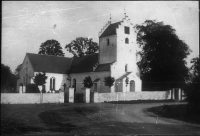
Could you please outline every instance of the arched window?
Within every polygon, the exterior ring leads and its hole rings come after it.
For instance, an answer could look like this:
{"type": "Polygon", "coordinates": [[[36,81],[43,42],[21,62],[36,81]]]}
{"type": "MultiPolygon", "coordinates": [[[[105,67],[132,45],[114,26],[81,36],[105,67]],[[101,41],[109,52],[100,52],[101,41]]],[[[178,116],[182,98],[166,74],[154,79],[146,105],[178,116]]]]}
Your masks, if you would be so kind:
{"type": "Polygon", "coordinates": [[[53,90],[55,90],[55,78],[53,78],[53,90]]]}
{"type": "Polygon", "coordinates": [[[109,38],[107,38],[107,47],[110,43],[109,38]]]}
{"type": "Polygon", "coordinates": [[[129,44],[129,39],[127,37],[125,40],[126,45],[127,44],[129,44]]]}
{"type": "Polygon", "coordinates": [[[53,90],[55,90],[55,77],[51,77],[53,78],[50,78],[50,88],[51,92],[53,90]]]}
{"type": "Polygon", "coordinates": [[[125,67],[125,72],[127,72],[128,66],[128,64],[126,64],[125,67]]]}
{"type": "Polygon", "coordinates": [[[74,92],[76,92],[76,79],[75,78],[73,79],[73,83],[72,87],[74,88],[74,92]]]}
{"type": "Polygon", "coordinates": [[[50,78],[50,90],[52,90],[52,78],[50,78]]]}

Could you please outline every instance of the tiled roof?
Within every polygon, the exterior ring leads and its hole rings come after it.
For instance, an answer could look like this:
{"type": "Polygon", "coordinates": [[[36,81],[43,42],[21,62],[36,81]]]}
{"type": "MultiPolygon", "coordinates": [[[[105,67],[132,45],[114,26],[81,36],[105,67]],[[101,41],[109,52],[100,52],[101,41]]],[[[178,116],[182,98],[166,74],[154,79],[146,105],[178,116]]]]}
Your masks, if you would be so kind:
{"type": "Polygon", "coordinates": [[[95,72],[106,71],[110,71],[110,64],[102,64],[98,65],[96,69],[94,70],[96,71],[93,71],[93,69],[94,65],[98,63],[98,53],[94,53],[94,54],[87,55],[82,57],[74,57],[72,63],[72,64],[70,68],[69,73],[76,73],[91,72],[95,72]]]}
{"type": "Polygon", "coordinates": [[[110,63],[106,63],[108,64],[102,64],[98,65],[96,69],[95,70],[96,72],[103,71],[110,71],[110,63]]]}
{"type": "Polygon", "coordinates": [[[55,73],[66,74],[68,72],[71,62],[72,59],[71,58],[61,57],[54,56],[50,55],[43,55],[27,53],[28,54],[26,54],[30,61],[32,65],[35,72],[45,72],[43,71],[50,73],[55,73]]]}
{"type": "Polygon", "coordinates": [[[98,53],[93,53],[93,54],[82,56],[84,57],[73,57],[72,63],[70,69],[69,73],[76,73],[89,72],[93,71],[93,67],[97,62],[98,64],[98,53]]]}
{"type": "Polygon", "coordinates": [[[121,22],[115,22],[117,23],[110,24],[106,29],[100,36],[101,37],[109,36],[112,35],[116,34],[116,28],[118,28],[118,27],[121,22]]]}
{"type": "Polygon", "coordinates": [[[40,72],[55,73],[66,74],[71,73],[75,73],[92,72],[97,72],[106,71],[110,71],[110,64],[102,64],[98,65],[95,71],[93,71],[93,67],[98,63],[98,53],[95,53],[81,57],[76,57],[70,58],[53,56],[49,55],[43,55],[27,53],[27,57],[29,58],[30,62],[32,65],[35,72],[40,72]]]}

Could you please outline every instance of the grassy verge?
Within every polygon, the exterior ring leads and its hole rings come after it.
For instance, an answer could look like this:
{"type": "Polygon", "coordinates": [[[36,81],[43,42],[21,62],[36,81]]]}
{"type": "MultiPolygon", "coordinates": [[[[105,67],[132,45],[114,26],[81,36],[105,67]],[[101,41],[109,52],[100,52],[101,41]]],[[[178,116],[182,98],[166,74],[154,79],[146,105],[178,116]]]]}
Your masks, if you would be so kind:
{"type": "Polygon", "coordinates": [[[185,104],[182,104],[178,105],[166,105],[155,107],[150,108],[145,111],[151,112],[162,117],[170,118],[183,121],[195,124],[200,124],[200,115],[198,114],[191,114],[189,110],[187,109],[187,105],[185,104]]]}

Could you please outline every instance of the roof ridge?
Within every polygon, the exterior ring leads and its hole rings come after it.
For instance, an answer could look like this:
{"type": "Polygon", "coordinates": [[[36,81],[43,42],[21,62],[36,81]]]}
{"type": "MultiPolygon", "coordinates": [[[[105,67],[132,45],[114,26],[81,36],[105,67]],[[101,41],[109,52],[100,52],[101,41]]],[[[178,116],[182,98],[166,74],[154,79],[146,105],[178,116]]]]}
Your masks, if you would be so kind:
{"type": "Polygon", "coordinates": [[[72,57],[59,56],[51,55],[40,54],[32,53],[25,53],[27,54],[38,55],[42,56],[55,57],[66,58],[70,58],[71,60],[72,57]]]}

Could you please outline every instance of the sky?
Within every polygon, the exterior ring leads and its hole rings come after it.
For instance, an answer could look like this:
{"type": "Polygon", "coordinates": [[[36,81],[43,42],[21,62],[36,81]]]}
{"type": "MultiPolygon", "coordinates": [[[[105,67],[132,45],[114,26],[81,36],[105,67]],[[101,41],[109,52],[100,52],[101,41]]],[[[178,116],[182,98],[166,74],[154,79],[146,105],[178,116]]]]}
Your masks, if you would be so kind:
{"type": "MultiPolygon", "coordinates": [[[[114,23],[122,20],[124,16],[124,8],[126,13],[126,14],[130,19],[133,24],[141,24],[146,20],[150,19],[151,20],[155,19],[162,22],[167,25],[171,25],[176,31],[177,36],[188,45],[192,51],[187,60],[187,66],[191,66],[190,61],[193,58],[199,56],[199,12],[198,1],[2,1],[2,28],[1,57],[1,63],[10,67],[13,73],[17,66],[23,62],[26,53],[38,53],[40,45],[46,41],[52,39],[57,40],[61,45],[65,54],[65,57],[72,57],[72,54],[67,51],[64,47],[77,37],[84,37],[93,38],[93,41],[98,42],[98,34],[103,27],[110,19],[110,13],[111,15],[111,22],[114,23]]],[[[135,48],[139,48],[137,44],[135,48]]]]}

